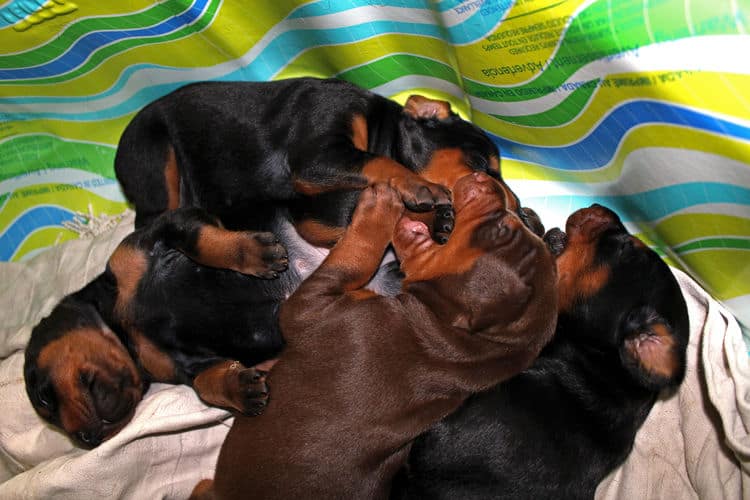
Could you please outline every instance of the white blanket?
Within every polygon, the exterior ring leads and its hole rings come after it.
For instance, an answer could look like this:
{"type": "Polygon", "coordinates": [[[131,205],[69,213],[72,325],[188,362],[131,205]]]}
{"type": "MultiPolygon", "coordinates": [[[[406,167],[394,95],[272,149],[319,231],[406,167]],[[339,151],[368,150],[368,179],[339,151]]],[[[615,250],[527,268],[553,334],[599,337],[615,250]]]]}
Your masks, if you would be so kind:
{"type": "MultiPolygon", "coordinates": [[[[189,387],[157,384],[151,388],[138,408],[133,421],[115,437],[89,452],[75,447],[65,436],[42,421],[35,413],[26,396],[23,381],[23,352],[32,328],[66,294],[78,289],[101,272],[115,245],[132,229],[133,215],[129,212],[115,228],[94,238],[71,241],[23,263],[0,263],[0,432],[0,499],[130,498],[135,499],[186,498],[199,479],[212,476],[218,451],[232,421],[228,412],[204,406],[189,387]]],[[[681,271],[674,270],[688,301],[691,324],[691,339],[688,352],[689,367],[686,379],[677,394],[656,404],[637,437],[635,447],[627,462],[607,478],[597,491],[597,499],[750,499],[750,366],[737,322],[681,271]]]]}

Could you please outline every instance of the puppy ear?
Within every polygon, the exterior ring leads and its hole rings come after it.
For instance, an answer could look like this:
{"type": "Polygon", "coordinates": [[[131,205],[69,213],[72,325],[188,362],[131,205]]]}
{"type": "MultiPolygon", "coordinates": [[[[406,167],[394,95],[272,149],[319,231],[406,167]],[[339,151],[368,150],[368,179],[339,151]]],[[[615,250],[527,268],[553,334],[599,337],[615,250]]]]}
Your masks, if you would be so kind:
{"type": "Polygon", "coordinates": [[[528,207],[521,207],[519,210],[520,214],[519,214],[522,221],[532,232],[541,238],[545,233],[545,228],[538,214],[532,209],[528,207]]]}
{"type": "Polygon", "coordinates": [[[684,375],[686,362],[685,357],[685,347],[675,335],[669,323],[650,306],[645,306],[634,310],[628,315],[624,322],[624,334],[622,338],[620,349],[620,357],[625,368],[641,386],[654,390],[658,390],[679,385],[684,375]]]}
{"type": "Polygon", "coordinates": [[[425,118],[436,118],[440,120],[447,118],[451,115],[451,109],[450,104],[446,101],[435,100],[419,95],[412,95],[407,99],[404,110],[407,114],[416,119],[425,118]]]}

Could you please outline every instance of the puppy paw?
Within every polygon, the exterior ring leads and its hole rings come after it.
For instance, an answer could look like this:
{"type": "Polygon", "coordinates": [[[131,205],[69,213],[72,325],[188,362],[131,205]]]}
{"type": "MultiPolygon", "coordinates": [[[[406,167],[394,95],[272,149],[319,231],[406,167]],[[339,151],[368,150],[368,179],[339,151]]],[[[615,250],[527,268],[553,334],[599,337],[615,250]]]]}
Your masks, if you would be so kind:
{"type": "Polygon", "coordinates": [[[252,416],[256,416],[261,414],[267,405],[269,397],[268,385],[266,383],[267,372],[251,367],[239,371],[237,376],[238,386],[238,393],[237,410],[245,415],[252,416]]]}
{"type": "Polygon", "coordinates": [[[451,193],[449,189],[442,185],[429,182],[415,175],[406,177],[398,177],[390,180],[391,186],[399,192],[405,206],[410,210],[417,212],[422,212],[431,210],[438,206],[451,205],[451,193]]]}
{"type": "Polygon", "coordinates": [[[241,236],[237,250],[236,258],[237,264],[232,268],[241,273],[267,279],[274,279],[278,277],[280,272],[285,271],[288,267],[288,256],[285,248],[273,233],[267,232],[243,232],[241,236]]]}
{"type": "Polygon", "coordinates": [[[435,210],[435,215],[433,223],[433,239],[440,244],[446,243],[454,227],[455,218],[454,217],[454,211],[452,205],[438,205],[435,210]]]}
{"type": "Polygon", "coordinates": [[[401,217],[404,210],[404,204],[398,192],[387,184],[383,183],[377,183],[365,189],[361,194],[357,207],[353,216],[352,224],[360,225],[366,218],[366,226],[369,226],[372,231],[373,226],[381,228],[386,232],[390,232],[401,217]]]}

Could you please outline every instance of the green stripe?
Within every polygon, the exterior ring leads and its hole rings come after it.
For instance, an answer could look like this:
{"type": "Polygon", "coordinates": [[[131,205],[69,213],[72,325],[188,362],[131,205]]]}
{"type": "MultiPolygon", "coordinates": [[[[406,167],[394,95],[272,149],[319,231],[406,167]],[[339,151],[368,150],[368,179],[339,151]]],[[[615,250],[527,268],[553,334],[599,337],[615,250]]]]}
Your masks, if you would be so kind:
{"type": "Polygon", "coordinates": [[[85,64],[71,72],[53,77],[21,80],[12,80],[13,85],[30,84],[41,84],[58,83],[70,80],[91,71],[105,60],[114,56],[118,53],[127,51],[140,46],[168,42],[189,36],[204,29],[212,22],[222,0],[212,0],[205,14],[197,22],[169,34],[156,37],[129,39],[122,40],[102,48],[92,54],[85,64]]]}
{"type": "Polygon", "coordinates": [[[433,77],[445,80],[461,86],[454,69],[448,65],[434,60],[419,56],[406,54],[394,54],[340,73],[336,77],[352,82],[369,89],[385,84],[393,80],[406,75],[421,75],[433,77]]]}
{"type": "Polygon", "coordinates": [[[695,241],[676,247],[675,250],[678,253],[684,253],[695,250],[718,249],[750,250],[750,238],[718,237],[720,238],[706,238],[695,241]]]}
{"type": "Polygon", "coordinates": [[[34,66],[42,64],[58,57],[65,52],[80,38],[91,32],[118,29],[124,30],[131,29],[137,29],[157,24],[188,9],[192,3],[191,1],[186,7],[184,0],[168,0],[145,11],[137,13],[111,17],[99,17],[82,19],[69,27],[59,36],[49,41],[45,44],[29,51],[0,57],[0,68],[13,68],[34,66]]]}
{"type": "Polygon", "coordinates": [[[53,136],[35,134],[22,136],[0,143],[0,181],[42,170],[58,168],[75,168],[98,174],[109,179],[115,179],[114,170],[114,164],[115,148],[111,146],[68,141],[53,136]]]}
{"type": "MultiPolygon", "coordinates": [[[[567,123],[575,118],[579,114],[591,97],[597,87],[593,86],[581,86],[574,91],[566,98],[556,106],[540,113],[530,115],[514,116],[507,116],[492,114],[489,115],[507,122],[530,127],[545,127],[558,126],[567,123]]],[[[593,83],[598,80],[592,80],[593,83]]]]}
{"type": "MultiPolygon", "coordinates": [[[[499,88],[466,79],[464,83],[466,91],[471,95],[490,100],[509,102],[518,102],[537,98],[555,91],[576,71],[590,62],[656,43],[690,37],[690,28],[697,30],[696,36],[738,34],[738,27],[729,2],[713,3],[711,8],[700,9],[691,7],[691,16],[685,16],[683,0],[667,0],[650,2],[646,10],[653,32],[649,33],[642,2],[627,3],[599,0],[580,13],[572,22],[562,41],[554,58],[543,72],[531,82],[511,88],[499,88]],[[610,4],[615,19],[611,19],[609,13],[610,4]],[[686,19],[692,19],[689,27],[686,19]]],[[[532,62],[542,65],[545,61],[541,60],[532,62]]]]}

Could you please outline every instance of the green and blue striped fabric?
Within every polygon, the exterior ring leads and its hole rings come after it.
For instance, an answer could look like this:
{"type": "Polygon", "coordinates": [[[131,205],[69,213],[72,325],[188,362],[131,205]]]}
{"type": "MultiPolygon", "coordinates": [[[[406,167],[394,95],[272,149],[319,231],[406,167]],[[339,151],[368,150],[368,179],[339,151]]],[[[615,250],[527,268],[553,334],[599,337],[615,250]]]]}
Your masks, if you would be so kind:
{"type": "Polygon", "coordinates": [[[562,224],[571,211],[598,201],[616,210],[628,226],[670,263],[686,271],[733,312],[745,326],[750,326],[750,57],[750,0],[332,0],[257,2],[225,0],[183,0],[108,2],[88,0],[10,0],[0,4],[0,261],[23,260],[78,234],[62,225],[77,213],[120,214],[127,206],[113,175],[113,158],[118,137],[134,113],[150,101],[186,83],[201,80],[270,80],[303,75],[342,78],[402,102],[409,94],[417,92],[449,100],[459,112],[487,130],[503,150],[503,174],[525,203],[538,211],[548,227],[562,224]]]}

